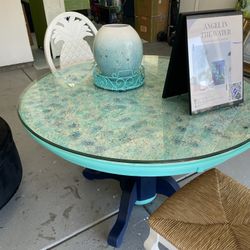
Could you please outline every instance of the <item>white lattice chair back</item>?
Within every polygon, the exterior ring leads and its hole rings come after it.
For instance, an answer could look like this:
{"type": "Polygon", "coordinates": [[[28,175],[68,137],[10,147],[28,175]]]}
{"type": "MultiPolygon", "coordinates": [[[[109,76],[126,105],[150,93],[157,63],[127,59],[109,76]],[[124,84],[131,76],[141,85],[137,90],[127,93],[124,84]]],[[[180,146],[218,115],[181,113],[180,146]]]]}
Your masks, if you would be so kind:
{"type": "Polygon", "coordinates": [[[52,56],[51,51],[51,47],[52,43],[57,44],[58,42],[62,43],[59,58],[59,67],[63,68],[89,60],[94,60],[93,54],[89,44],[85,39],[87,37],[96,35],[97,30],[92,22],[85,16],[79,13],[75,12],[64,12],[55,17],[52,21],[47,28],[45,35],[44,43],[44,47],[45,57],[48,64],[52,72],[56,72],[56,68],[52,56]]]}

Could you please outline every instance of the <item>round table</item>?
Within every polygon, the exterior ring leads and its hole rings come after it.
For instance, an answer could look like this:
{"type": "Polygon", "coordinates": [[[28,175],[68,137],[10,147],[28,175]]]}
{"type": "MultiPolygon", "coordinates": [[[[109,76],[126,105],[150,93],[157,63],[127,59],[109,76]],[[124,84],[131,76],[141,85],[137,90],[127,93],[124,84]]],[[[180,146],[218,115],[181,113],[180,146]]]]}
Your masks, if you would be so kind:
{"type": "Polygon", "coordinates": [[[244,88],[244,102],[237,106],[226,107],[192,116],[189,115],[189,100],[188,94],[162,99],[162,95],[169,59],[165,57],[153,56],[144,56],[143,63],[145,70],[145,84],[140,88],[124,92],[117,92],[100,89],[93,84],[93,63],[85,63],[68,68],[46,76],[40,80],[33,82],[24,92],[20,98],[18,113],[23,124],[33,138],[39,143],[54,153],[69,161],[84,167],[84,176],[89,179],[100,178],[114,178],[120,181],[122,194],[118,218],[109,236],[108,241],[110,245],[119,246],[126,228],[131,211],[134,204],[145,204],[152,201],[158,192],[169,196],[180,188],[171,176],[180,174],[200,172],[207,170],[249,149],[250,145],[250,84],[245,81],[244,88]]]}

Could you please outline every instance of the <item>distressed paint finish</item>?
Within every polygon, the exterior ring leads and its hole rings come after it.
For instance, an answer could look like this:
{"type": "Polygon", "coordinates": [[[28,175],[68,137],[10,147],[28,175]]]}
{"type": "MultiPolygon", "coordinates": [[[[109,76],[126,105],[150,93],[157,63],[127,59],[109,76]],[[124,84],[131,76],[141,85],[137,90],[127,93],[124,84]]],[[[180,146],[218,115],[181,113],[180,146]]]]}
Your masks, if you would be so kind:
{"type": "MultiPolygon", "coordinates": [[[[145,56],[142,61],[145,68],[145,85],[138,89],[125,92],[113,92],[97,88],[93,83],[92,73],[93,65],[87,63],[60,71],[54,75],[50,74],[38,81],[33,83],[22,95],[19,106],[19,115],[26,128],[37,137],[45,141],[44,147],[58,146],[62,149],[77,155],[81,154],[91,160],[96,157],[103,160],[136,162],[142,166],[154,162],[158,164],[149,165],[151,174],[157,175],[152,167],[156,166],[155,170],[161,172],[160,168],[166,166],[165,162],[171,162],[172,166],[182,164],[185,159],[200,160],[204,155],[216,154],[221,151],[227,150],[241,143],[245,143],[235,155],[250,148],[249,140],[250,136],[250,84],[246,82],[244,90],[245,98],[244,103],[238,106],[227,107],[193,116],[189,115],[188,95],[184,95],[167,99],[161,98],[168,62],[168,58],[153,56],[145,56]]],[[[128,164],[127,168],[132,168],[132,164],[128,164]]],[[[176,173],[191,171],[187,169],[187,171],[177,171],[176,173]]],[[[78,164],[83,164],[79,159],[78,164]]],[[[216,164],[220,163],[214,159],[216,164]]],[[[68,154],[64,150],[63,154],[68,154]]]]}

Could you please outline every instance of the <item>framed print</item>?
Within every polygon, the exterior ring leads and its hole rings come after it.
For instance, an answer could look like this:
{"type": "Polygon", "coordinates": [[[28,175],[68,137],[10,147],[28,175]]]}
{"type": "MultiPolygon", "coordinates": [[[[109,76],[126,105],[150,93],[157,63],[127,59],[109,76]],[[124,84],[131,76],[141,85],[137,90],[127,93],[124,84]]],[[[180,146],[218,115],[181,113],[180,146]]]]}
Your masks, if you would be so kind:
{"type": "Polygon", "coordinates": [[[186,16],[187,45],[188,57],[188,63],[190,103],[190,113],[194,114],[227,105],[232,105],[237,104],[243,101],[243,31],[242,26],[243,20],[242,13],[237,11],[230,11],[232,12],[206,13],[186,16]]]}

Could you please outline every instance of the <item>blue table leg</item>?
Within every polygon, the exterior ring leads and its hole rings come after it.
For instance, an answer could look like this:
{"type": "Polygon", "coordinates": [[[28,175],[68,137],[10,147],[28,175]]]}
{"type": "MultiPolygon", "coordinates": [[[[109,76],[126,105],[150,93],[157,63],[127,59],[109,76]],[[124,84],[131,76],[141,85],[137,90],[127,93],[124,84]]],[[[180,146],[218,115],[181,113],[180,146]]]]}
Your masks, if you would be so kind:
{"type": "Polygon", "coordinates": [[[175,180],[171,177],[142,177],[122,176],[106,173],[95,171],[96,170],[84,169],[83,174],[86,178],[90,180],[97,179],[105,179],[109,178],[119,180],[122,192],[118,216],[116,221],[112,229],[109,234],[108,239],[108,244],[115,247],[119,247],[121,245],[124,234],[126,230],[133,206],[136,204],[144,205],[150,202],[155,198],[157,193],[165,195],[170,196],[179,189],[179,186],[175,180]]]}
{"type": "Polygon", "coordinates": [[[159,194],[165,195],[169,197],[174,193],[180,188],[178,184],[175,180],[175,179],[170,176],[166,176],[168,177],[159,177],[157,178],[157,182],[156,193],[159,194]]]}
{"type": "Polygon", "coordinates": [[[121,183],[122,194],[121,198],[119,211],[117,219],[112,229],[109,234],[108,239],[108,244],[115,247],[119,247],[121,245],[124,234],[126,230],[131,213],[134,205],[137,198],[137,188],[136,181],[135,179],[129,180],[127,178],[126,182],[124,179],[121,183]]]}

